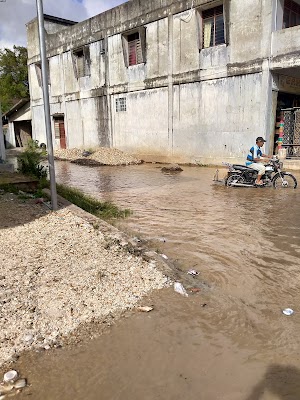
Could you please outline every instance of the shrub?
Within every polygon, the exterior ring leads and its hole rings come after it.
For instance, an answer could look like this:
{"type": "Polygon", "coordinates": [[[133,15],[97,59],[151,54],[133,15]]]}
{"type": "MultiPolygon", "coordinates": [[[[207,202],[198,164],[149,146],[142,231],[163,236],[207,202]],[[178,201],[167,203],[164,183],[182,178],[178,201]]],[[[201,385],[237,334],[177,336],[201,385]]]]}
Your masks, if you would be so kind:
{"type": "Polygon", "coordinates": [[[28,175],[33,176],[41,180],[47,178],[47,167],[40,164],[43,159],[47,154],[45,148],[40,148],[38,142],[31,139],[28,141],[26,150],[21,154],[17,157],[18,163],[18,172],[28,175]]]}

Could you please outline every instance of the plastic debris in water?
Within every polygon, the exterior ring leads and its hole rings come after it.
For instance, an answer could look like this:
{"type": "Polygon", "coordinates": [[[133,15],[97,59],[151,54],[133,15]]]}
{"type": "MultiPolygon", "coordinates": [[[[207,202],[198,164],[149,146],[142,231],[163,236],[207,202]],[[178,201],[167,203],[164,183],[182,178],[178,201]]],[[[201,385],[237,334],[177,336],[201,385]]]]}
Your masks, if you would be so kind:
{"type": "Polygon", "coordinates": [[[193,276],[195,276],[199,275],[199,272],[193,269],[191,269],[186,273],[193,276]]]}
{"type": "Polygon", "coordinates": [[[201,289],[199,288],[191,288],[190,291],[192,293],[197,293],[201,291],[201,289]]]}
{"type": "Polygon", "coordinates": [[[137,307],[138,310],[142,312],[149,312],[153,310],[153,307],[147,306],[141,306],[137,307]]]}
{"type": "Polygon", "coordinates": [[[4,382],[14,382],[18,377],[18,372],[14,370],[11,370],[9,371],[4,374],[4,379],[3,377],[4,382]]]}
{"type": "Polygon", "coordinates": [[[26,379],[22,378],[22,379],[17,380],[14,385],[15,390],[16,389],[19,389],[24,388],[27,384],[26,379]]]}
{"type": "Polygon", "coordinates": [[[179,282],[175,282],[174,285],[174,290],[178,293],[186,297],[188,297],[188,294],[185,289],[183,285],[179,282]]]}
{"type": "Polygon", "coordinates": [[[294,312],[291,308],[287,308],[282,311],[283,313],[284,314],[288,316],[292,315],[294,312]]]}

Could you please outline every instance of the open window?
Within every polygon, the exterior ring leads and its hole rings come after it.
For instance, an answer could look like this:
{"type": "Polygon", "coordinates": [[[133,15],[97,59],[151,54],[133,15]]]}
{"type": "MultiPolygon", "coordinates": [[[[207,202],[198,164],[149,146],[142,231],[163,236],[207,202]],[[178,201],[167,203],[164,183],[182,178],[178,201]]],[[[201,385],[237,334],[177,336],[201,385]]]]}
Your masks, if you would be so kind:
{"type": "Polygon", "coordinates": [[[284,0],[283,9],[283,22],[282,27],[283,29],[295,26],[300,25],[300,1],[294,0],[296,1],[290,0],[284,0]]]}
{"type": "Polygon", "coordinates": [[[201,14],[202,20],[202,48],[207,48],[219,45],[225,43],[224,15],[224,14],[223,4],[206,10],[202,10],[201,14]]]}
{"type": "Polygon", "coordinates": [[[127,67],[147,62],[146,61],[146,27],[139,27],[141,28],[122,34],[122,41],[124,60],[126,67],[127,67]]]}
{"type": "MultiPolygon", "coordinates": [[[[35,64],[35,69],[38,83],[41,88],[42,86],[42,67],[40,62],[36,63],[35,64]]],[[[49,64],[49,60],[47,60],[47,64],[48,80],[48,85],[50,85],[50,75],[49,64]]]]}
{"type": "Polygon", "coordinates": [[[91,65],[89,46],[84,46],[73,51],[72,56],[72,58],[74,71],[76,79],[78,79],[85,76],[89,76],[90,74],[90,63],[91,65]]]}

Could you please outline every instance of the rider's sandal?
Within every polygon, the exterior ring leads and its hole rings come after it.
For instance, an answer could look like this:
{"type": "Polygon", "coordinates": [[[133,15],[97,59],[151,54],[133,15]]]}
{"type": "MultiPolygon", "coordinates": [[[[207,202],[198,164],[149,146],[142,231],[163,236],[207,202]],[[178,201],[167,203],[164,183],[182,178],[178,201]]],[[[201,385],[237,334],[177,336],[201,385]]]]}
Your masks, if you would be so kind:
{"type": "Polygon", "coordinates": [[[259,183],[255,182],[255,185],[258,186],[263,186],[264,184],[263,183],[259,183]]]}

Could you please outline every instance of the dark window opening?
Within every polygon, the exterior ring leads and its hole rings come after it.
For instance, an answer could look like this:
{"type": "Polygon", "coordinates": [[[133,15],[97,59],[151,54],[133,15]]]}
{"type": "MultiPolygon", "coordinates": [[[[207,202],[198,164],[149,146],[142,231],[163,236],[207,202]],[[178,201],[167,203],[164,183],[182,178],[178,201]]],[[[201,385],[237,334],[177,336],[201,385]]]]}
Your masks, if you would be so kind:
{"type": "Polygon", "coordinates": [[[223,5],[220,6],[216,7],[206,10],[202,11],[203,31],[203,48],[206,48],[216,46],[220,44],[225,44],[224,18],[223,5]]]}
{"type": "Polygon", "coordinates": [[[90,75],[90,57],[89,46],[84,46],[83,48],[76,50],[73,51],[72,60],[73,60],[73,64],[75,75],[77,79],[86,76],[90,75]]]}
{"type": "Polygon", "coordinates": [[[283,24],[283,29],[295,26],[300,25],[300,5],[295,2],[291,0],[285,0],[284,3],[283,24]]]}
{"type": "MultiPolygon", "coordinates": [[[[36,63],[35,66],[36,74],[39,86],[42,87],[42,68],[41,63],[36,63]]],[[[50,73],[49,64],[49,60],[47,60],[47,64],[48,80],[48,85],[50,85],[50,73]]]]}

